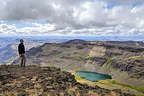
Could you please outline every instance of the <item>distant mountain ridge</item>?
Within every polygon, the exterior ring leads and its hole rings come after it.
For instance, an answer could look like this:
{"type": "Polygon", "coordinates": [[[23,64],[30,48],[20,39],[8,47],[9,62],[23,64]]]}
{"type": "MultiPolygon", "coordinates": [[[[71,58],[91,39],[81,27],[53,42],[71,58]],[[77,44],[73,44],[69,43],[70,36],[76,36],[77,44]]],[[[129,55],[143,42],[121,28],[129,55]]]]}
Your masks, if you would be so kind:
{"type": "Polygon", "coordinates": [[[66,42],[65,43],[69,44],[67,43],[71,44],[69,43],[73,44],[86,43],[87,41],[79,39],[73,39],[75,40],[70,40],[66,42]]]}
{"type": "Polygon", "coordinates": [[[16,57],[17,53],[16,55],[17,51],[15,48],[14,49],[12,44],[8,44],[8,45],[0,49],[0,64],[6,64],[15,59],[13,58],[16,57]]]}

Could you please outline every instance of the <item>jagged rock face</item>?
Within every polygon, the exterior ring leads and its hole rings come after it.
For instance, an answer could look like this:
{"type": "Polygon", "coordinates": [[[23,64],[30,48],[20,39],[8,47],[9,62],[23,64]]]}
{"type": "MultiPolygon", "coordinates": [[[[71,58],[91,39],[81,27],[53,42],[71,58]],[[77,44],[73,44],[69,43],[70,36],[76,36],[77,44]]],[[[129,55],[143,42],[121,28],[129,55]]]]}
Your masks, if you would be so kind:
{"type": "Polygon", "coordinates": [[[143,58],[135,57],[137,58],[132,58],[116,61],[119,59],[115,60],[112,61],[112,65],[114,68],[118,68],[122,71],[127,71],[129,73],[131,77],[135,78],[139,78],[144,77],[144,70],[143,72],[144,68],[144,64],[142,63],[144,63],[144,59],[143,58]]]}
{"type": "MultiPolygon", "coordinates": [[[[113,70],[118,70],[121,72],[126,72],[129,76],[131,78],[140,78],[144,79],[143,71],[144,67],[143,65],[144,53],[144,45],[142,42],[126,41],[128,42],[110,41],[90,41],[76,40],[72,40],[65,43],[58,43],[60,44],[52,43],[47,43],[39,47],[30,49],[27,53],[27,64],[31,65],[35,65],[36,64],[42,66],[53,66],[68,70],[81,71],[87,71],[98,72],[107,74],[118,75],[113,72],[113,70]],[[105,67],[107,68],[102,68],[105,67]]],[[[18,64],[20,63],[16,60],[13,64],[18,64]]]]}
{"type": "Polygon", "coordinates": [[[81,84],[76,81],[73,74],[72,76],[71,73],[70,73],[63,71],[62,72],[59,68],[51,67],[42,67],[30,66],[23,68],[22,68],[18,66],[0,66],[0,96],[136,96],[134,95],[120,92],[122,91],[120,90],[110,90],[102,88],[101,88],[97,86],[92,87],[85,84],[81,84]]]}

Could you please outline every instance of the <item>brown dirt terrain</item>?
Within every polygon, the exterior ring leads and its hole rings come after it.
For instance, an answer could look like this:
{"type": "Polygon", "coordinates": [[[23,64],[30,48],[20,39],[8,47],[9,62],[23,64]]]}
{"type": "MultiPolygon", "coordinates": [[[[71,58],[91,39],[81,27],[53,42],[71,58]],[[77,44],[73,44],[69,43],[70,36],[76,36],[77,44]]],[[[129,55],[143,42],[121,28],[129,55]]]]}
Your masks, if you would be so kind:
{"type": "Polygon", "coordinates": [[[0,96],[136,96],[134,95],[120,92],[122,91],[118,89],[112,90],[105,89],[103,88],[98,87],[100,86],[95,86],[93,87],[86,84],[81,84],[76,81],[74,75],[73,75],[70,73],[65,71],[61,71],[59,68],[51,67],[44,67],[32,66],[28,66],[24,68],[18,66],[10,65],[1,65],[0,68],[0,96]]]}

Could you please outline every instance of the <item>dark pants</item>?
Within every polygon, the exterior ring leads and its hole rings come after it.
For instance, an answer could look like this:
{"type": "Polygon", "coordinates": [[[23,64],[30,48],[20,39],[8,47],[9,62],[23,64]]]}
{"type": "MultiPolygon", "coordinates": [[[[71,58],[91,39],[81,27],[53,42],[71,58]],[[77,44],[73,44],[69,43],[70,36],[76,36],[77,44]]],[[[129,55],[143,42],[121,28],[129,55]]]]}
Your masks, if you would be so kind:
{"type": "Polygon", "coordinates": [[[25,67],[26,62],[26,58],[24,54],[22,54],[21,57],[21,67],[25,67]]]}

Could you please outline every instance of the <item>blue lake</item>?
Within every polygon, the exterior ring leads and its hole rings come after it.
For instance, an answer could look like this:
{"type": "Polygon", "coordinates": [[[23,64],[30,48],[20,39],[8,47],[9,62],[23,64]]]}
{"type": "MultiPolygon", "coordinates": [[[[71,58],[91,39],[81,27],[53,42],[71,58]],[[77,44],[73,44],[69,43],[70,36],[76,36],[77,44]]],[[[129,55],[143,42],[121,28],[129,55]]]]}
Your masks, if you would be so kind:
{"type": "Polygon", "coordinates": [[[100,80],[111,79],[113,78],[109,75],[102,74],[94,72],[87,72],[83,71],[79,71],[75,73],[77,74],[75,75],[78,75],[80,77],[93,82],[99,81],[100,80]]]}

